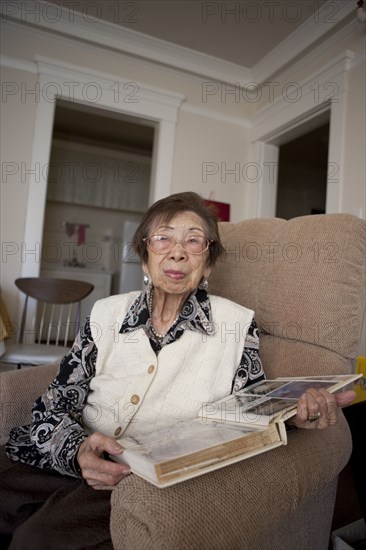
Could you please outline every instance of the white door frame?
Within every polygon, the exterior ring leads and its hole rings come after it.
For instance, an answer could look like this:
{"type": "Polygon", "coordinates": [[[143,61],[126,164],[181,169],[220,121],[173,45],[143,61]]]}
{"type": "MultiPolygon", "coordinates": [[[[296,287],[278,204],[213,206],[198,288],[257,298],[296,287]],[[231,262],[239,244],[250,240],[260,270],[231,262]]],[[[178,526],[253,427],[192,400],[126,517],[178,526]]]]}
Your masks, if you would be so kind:
{"type": "Polygon", "coordinates": [[[42,241],[47,189],[47,176],[50,157],[55,107],[57,99],[61,99],[108,110],[140,118],[141,122],[151,121],[156,127],[154,140],[150,194],[150,203],[170,194],[171,188],[171,181],[177,114],[184,97],[180,94],[144,86],[140,83],[132,82],[117,76],[99,72],[95,72],[67,63],[59,63],[44,57],[40,57],[36,60],[39,76],[39,101],[37,105],[32,152],[32,165],[35,169],[31,175],[25,223],[24,241],[27,250],[34,250],[36,254],[29,254],[26,262],[22,263],[21,277],[39,276],[40,270],[42,241]]]}
{"type": "Polygon", "coordinates": [[[276,208],[279,145],[312,130],[326,121],[330,119],[330,128],[328,152],[328,164],[326,206],[326,213],[336,213],[341,212],[341,202],[344,185],[344,140],[347,82],[347,71],[349,70],[353,52],[347,50],[344,54],[325,66],[315,74],[300,83],[293,83],[293,88],[297,96],[295,100],[288,97],[281,97],[273,103],[269,104],[256,114],[253,120],[252,136],[253,154],[258,164],[260,177],[258,182],[256,198],[252,213],[254,217],[274,217],[276,208]]]}

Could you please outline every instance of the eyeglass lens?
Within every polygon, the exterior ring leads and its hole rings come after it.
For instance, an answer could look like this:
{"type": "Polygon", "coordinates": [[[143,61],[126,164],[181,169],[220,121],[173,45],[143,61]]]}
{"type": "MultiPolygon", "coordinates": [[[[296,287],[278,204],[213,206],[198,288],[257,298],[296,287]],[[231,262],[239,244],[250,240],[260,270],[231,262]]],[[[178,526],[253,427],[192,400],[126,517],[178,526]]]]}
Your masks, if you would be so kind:
{"type": "Polygon", "coordinates": [[[174,247],[177,242],[180,242],[182,246],[188,253],[197,254],[204,252],[207,248],[209,243],[208,239],[202,236],[187,236],[183,241],[178,241],[174,238],[170,236],[158,235],[154,235],[146,239],[147,243],[152,250],[158,252],[168,252],[174,247]]]}

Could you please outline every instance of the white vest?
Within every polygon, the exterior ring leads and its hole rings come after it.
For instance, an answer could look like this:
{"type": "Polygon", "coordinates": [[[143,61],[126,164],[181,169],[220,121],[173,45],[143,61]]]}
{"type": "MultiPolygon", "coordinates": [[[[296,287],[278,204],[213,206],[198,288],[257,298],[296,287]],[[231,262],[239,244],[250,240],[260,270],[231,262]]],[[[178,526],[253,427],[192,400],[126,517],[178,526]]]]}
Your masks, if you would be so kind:
{"type": "Polygon", "coordinates": [[[226,299],[210,295],[215,334],[210,336],[185,328],[183,335],[176,341],[163,347],[157,357],[143,328],[120,335],[119,330],[126,313],[140,292],[133,292],[128,294],[113,296],[96,302],[92,310],[90,321],[93,338],[98,350],[95,376],[91,382],[86,406],[83,411],[84,428],[89,432],[99,431],[109,436],[134,435],[154,428],[197,416],[202,404],[220,399],[230,393],[234,376],[241,360],[245,338],[255,312],[226,299]]]}

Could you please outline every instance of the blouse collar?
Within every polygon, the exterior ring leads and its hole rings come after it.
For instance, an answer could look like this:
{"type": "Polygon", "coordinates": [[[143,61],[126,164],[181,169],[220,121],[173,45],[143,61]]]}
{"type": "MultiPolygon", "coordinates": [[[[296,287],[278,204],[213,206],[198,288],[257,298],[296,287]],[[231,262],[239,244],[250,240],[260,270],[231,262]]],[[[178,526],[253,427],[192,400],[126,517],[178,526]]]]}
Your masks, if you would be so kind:
{"type": "MultiPolygon", "coordinates": [[[[192,292],[184,304],[177,320],[168,332],[167,336],[173,332],[186,328],[209,335],[214,334],[214,329],[210,299],[206,290],[199,288],[192,292]]],[[[146,289],[139,294],[127,312],[120,330],[120,334],[138,329],[143,327],[150,336],[151,330],[151,324],[149,308],[149,300],[153,288],[150,284],[146,289]]]]}

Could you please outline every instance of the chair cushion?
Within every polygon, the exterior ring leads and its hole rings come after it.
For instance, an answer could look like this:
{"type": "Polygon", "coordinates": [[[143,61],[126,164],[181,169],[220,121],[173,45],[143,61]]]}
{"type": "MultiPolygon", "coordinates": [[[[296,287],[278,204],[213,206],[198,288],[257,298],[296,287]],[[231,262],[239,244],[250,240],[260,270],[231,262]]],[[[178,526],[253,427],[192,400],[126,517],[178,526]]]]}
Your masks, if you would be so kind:
{"type": "Polygon", "coordinates": [[[58,372],[59,366],[59,362],[48,365],[34,366],[29,368],[10,370],[0,373],[0,445],[4,444],[7,440],[9,436],[9,432],[12,427],[24,425],[31,422],[32,414],[32,404],[46,389],[58,372]]]}
{"type": "MultiPolygon", "coordinates": [[[[237,223],[220,223],[220,233],[226,252],[213,268],[209,281],[210,292],[233,300],[254,310],[260,332],[284,341],[293,342],[294,353],[290,353],[289,361],[302,355],[294,348],[295,343],[302,342],[339,355],[348,360],[348,366],[358,353],[365,299],[366,252],[365,247],[365,221],[348,214],[328,214],[298,217],[287,221],[276,218],[247,220],[237,223]]],[[[341,371],[338,364],[334,372],[341,371]]]]}
{"type": "Polygon", "coordinates": [[[358,353],[365,299],[365,278],[366,258],[365,242],[365,222],[351,215],[343,214],[328,214],[330,215],[304,216],[290,220],[276,228],[272,259],[264,264],[259,287],[259,295],[256,319],[263,332],[286,340],[319,346],[350,359],[355,359],[358,353]]]}
{"type": "Polygon", "coordinates": [[[224,246],[225,252],[215,265],[209,278],[209,290],[211,294],[222,296],[258,312],[259,287],[264,265],[270,261],[271,247],[273,236],[279,228],[287,224],[284,220],[277,218],[262,219],[246,220],[238,223],[226,222],[221,222],[219,226],[221,239],[224,246]]]}
{"type": "Polygon", "coordinates": [[[6,352],[1,357],[1,362],[4,363],[18,364],[35,366],[53,363],[65,355],[69,351],[69,347],[40,344],[15,344],[6,346],[6,352]]]}

